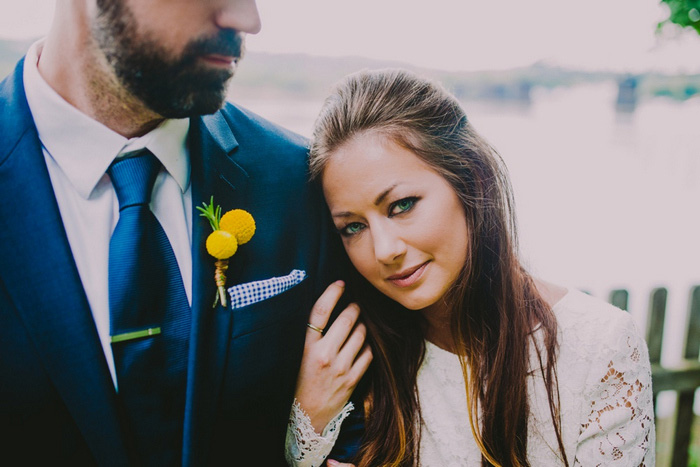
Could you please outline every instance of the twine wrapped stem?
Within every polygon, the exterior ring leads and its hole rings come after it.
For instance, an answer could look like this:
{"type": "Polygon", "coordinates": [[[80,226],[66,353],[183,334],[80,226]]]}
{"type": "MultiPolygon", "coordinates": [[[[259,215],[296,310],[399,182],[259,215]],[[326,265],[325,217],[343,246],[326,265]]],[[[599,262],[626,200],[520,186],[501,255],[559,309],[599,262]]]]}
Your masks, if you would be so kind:
{"type": "Polygon", "coordinates": [[[218,297],[221,302],[222,306],[226,307],[227,305],[225,288],[226,280],[226,272],[228,268],[229,259],[223,259],[215,262],[216,269],[215,270],[215,282],[217,286],[218,290],[218,297]]]}

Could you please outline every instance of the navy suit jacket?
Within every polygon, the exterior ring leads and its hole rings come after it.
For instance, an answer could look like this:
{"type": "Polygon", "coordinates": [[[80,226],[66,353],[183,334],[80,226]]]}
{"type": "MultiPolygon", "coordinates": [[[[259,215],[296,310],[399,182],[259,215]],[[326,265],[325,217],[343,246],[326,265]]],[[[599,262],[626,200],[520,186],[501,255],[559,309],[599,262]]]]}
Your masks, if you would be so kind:
{"type": "MultiPolygon", "coordinates": [[[[206,253],[205,240],[211,229],[207,221],[192,212],[193,304],[183,446],[183,465],[278,465],[283,464],[284,436],[305,334],[305,324],[312,305],[327,284],[338,277],[335,258],[337,243],[319,190],[307,182],[306,140],[228,103],[219,113],[191,120],[189,140],[193,208],[213,198],[223,209],[246,208],[256,219],[257,233],[230,261],[228,285],[288,274],[293,269],[304,269],[308,275],[302,283],[275,297],[237,310],[211,307],[215,296],[213,258],[206,253]]],[[[128,428],[123,425],[108,367],[65,232],[23,86],[23,59],[12,74],[0,83],[0,433],[0,459],[9,465],[134,465],[128,428]]]]}

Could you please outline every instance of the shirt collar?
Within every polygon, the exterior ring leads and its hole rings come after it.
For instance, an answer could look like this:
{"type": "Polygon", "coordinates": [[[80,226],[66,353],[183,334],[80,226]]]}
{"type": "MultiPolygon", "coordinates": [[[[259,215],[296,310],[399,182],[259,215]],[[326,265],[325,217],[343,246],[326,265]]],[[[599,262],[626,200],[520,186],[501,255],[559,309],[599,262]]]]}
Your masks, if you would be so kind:
{"type": "Polygon", "coordinates": [[[146,135],[128,140],[119,152],[122,154],[143,148],[148,148],[160,161],[168,172],[177,182],[182,192],[186,191],[189,185],[190,171],[189,156],[187,149],[186,141],[189,128],[189,119],[168,119],[146,135]]]}
{"type": "Polygon", "coordinates": [[[190,167],[186,141],[189,125],[189,119],[174,119],[166,120],[149,133],[137,138],[128,139],[81,112],[66,101],[48,85],[38,71],[38,61],[43,45],[43,39],[32,45],[26,56],[23,73],[26,96],[42,145],[64,173],[76,190],[83,198],[88,199],[114,159],[121,154],[146,147],[159,159],[165,168],[176,181],[184,194],[189,186],[190,167]]]}

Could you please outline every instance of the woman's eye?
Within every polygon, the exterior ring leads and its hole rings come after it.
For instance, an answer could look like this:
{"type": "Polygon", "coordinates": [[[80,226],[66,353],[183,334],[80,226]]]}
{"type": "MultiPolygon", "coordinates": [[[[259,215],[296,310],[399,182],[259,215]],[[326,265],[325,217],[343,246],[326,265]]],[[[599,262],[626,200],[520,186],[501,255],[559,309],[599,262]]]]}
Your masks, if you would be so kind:
{"type": "Polygon", "coordinates": [[[419,198],[413,197],[408,197],[410,198],[405,198],[397,201],[391,205],[390,212],[390,216],[396,215],[408,211],[413,208],[418,199],[419,198]]]}
{"type": "Polygon", "coordinates": [[[356,222],[353,222],[340,229],[340,231],[341,235],[346,236],[351,236],[356,234],[360,232],[364,229],[364,225],[360,223],[356,222]]]}

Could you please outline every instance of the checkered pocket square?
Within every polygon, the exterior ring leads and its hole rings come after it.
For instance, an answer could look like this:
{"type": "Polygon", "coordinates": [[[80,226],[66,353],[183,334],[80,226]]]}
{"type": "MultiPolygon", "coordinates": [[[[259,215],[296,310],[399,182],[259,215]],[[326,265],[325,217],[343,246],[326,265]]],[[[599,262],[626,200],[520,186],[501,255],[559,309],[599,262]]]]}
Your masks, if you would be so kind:
{"type": "Polygon", "coordinates": [[[237,309],[268,299],[281,293],[289,289],[303,281],[307,275],[305,271],[295,269],[285,276],[278,277],[236,285],[228,289],[231,300],[231,309],[237,309]]]}

